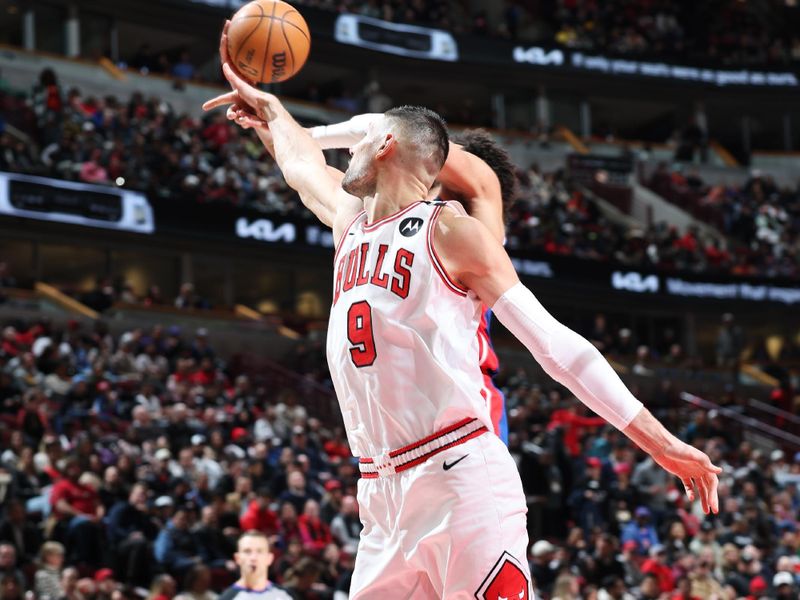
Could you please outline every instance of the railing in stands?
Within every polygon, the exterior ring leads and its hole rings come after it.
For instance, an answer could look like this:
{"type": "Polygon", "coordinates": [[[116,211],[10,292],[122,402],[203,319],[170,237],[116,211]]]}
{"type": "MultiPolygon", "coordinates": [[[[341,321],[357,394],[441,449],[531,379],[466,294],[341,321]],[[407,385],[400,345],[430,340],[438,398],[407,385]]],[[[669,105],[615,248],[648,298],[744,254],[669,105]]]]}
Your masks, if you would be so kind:
{"type": "Polygon", "coordinates": [[[800,436],[789,433],[781,429],[744,414],[738,410],[721,406],[692,394],[683,391],[680,395],[681,400],[698,408],[710,411],[715,410],[722,416],[739,426],[743,437],[755,445],[773,449],[788,446],[800,449],[800,436]]]}
{"type": "Polygon", "coordinates": [[[749,399],[747,405],[759,411],[765,412],[785,421],[800,425],[800,417],[792,413],[755,399],[749,399]]]}

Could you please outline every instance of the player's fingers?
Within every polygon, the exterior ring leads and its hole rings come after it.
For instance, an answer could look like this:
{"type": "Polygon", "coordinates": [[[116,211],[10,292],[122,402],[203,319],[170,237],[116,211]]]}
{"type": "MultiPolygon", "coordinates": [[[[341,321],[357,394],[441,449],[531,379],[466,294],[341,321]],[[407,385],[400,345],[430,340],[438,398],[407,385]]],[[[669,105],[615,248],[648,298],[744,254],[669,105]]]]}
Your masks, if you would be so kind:
{"type": "Polygon", "coordinates": [[[713,514],[718,514],[719,510],[719,505],[718,490],[719,480],[716,474],[711,474],[706,476],[706,478],[709,482],[709,497],[710,509],[713,514]]]}
{"type": "Polygon", "coordinates": [[[228,104],[235,103],[239,100],[239,93],[235,90],[211,99],[205,102],[202,107],[205,112],[214,108],[228,104]]]}
{"type": "Polygon", "coordinates": [[[700,497],[701,505],[704,514],[709,514],[709,488],[705,478],[701,476],[692,480],[697,484],[698,496],[700,497]]]}
{"type": "Polygon", "coordinates": [[[238,75],[227,61],[223,66],[223,71],[226,78],[234,90],[238,92],[240,98],[247,104],[251,106],[258,106],[259,91],[248,83],[238,75]]]}
{"type": "Polygon", "coordinates": [[[682,482],[684,486],[689,501],[694,501],[695,497],[693,485],[691,478],[681,478],[682,482]]]}

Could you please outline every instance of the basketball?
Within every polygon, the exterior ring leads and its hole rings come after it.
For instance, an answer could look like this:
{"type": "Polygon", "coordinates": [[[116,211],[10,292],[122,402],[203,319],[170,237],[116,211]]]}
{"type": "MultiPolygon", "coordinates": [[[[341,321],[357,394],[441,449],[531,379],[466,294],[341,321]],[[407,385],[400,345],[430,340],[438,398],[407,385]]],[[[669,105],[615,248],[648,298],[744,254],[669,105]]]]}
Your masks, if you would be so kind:
{"type": "Polygon", "coordinates": [[[252,80],[265,83],[275,83],[287,80],[297,74],[306,62],[310,49],[310,34],[306,21],[293,6],[280,0],[255,0],[241,7],[232,17],[228,32],[228,52],[233,65],[243,75],[252,80]]]}

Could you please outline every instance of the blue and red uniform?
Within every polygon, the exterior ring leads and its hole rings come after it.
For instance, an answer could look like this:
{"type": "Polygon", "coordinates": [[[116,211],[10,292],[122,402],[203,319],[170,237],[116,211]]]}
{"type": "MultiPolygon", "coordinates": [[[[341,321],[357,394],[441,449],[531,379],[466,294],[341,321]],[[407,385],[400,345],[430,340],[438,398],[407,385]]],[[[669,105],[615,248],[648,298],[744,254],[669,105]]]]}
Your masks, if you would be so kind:
{"type": "Polygon", "coordinates": [[[481,393],[488,404],[495,433],[508,446],[508,426],[504,395],[495,385],[493,380],[499,370],[499,361],[492,344],[490,334],[490,327],[492,315],[491,309],[484,305],[480,326],[477,333],[478,337],[480,368],[483,375],[484,383],[481,393]]]}

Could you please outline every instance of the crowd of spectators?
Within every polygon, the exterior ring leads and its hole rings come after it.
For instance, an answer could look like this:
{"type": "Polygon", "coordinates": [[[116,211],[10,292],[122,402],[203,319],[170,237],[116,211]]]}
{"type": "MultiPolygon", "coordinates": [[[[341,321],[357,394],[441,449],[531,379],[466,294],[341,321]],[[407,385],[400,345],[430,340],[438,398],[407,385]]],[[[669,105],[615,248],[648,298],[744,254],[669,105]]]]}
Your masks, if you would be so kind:
{"type": "Polygon", "coordinates": [[[75,87],[66,91],[60,87],[54,72],[46,68],[31,97],[33,113],[30,134],[38,142],[37,146],[16,140],[6,133],[0,134],[0,169],[94,183],[118,185],[145,191],[153,197],[209,203],[223,203],[285,214],[298,212],[303,208],[285,183],[276,166],[257,139],[229,125],[222,113],[211,115],[201,121],[175,113],[169,104],[154,98],[146,99],[140,94],[134,94],[126,104],[111,96],[104,98],[83,96],[75,87]]]}
{"type": "MultiPolygon", "coordinates": [[[[715,206],[715,212],[694,211],[698,218],[719,228],[726,238],[704,234],[695,226],[683,231],[662,222],[647,228],[626,227],[610,222],[584,193],[570,186],[563,172],[541,173],[535,164],[519,174],[519,198],[510,211],[508,248],[538,250],[547,253],[593,260],[608,261],[639,268],[702,273],[776,277],[797,277],[800,273],[800,208],[797,190],[780,190],[766,177],[756,177],[739,191],[728,188],[712,188],[696,195],[693,206],[715,206]]],[[[655,191],[674,201],[674,190],[691,190],[696,183],[692,176],[685,177],[678,171],[658,170],[649,183],[655,191]]],[[[682,205],[692,211],[692,206],[682,205]]]]}
{"type": "Polygon", "coordinates": [[[743,185],[707,185],[694,171],[686,172],[680,165],[671,169],[665,164],[660,164],[647,183],[653,190],[692,213],[699,218],[717,227],[733,244],[729,251],[714,245],[704,250],[708,259],[718,266],[739,275],[797,276],[800,262],[800,193],[797,188],[782,188],[768,175],[756,170],[743,185]]]}
{"type": "MultiPolygon", "coordinates": [[[[270,577],[299,598],[332,598],[334,593],[346,594],[361,525],[354,495],[358,472],[340,427],[315,419],[310,398],[297,389],[276,387],[231,370],[202,334],[192,337],[173,327],[128,331],[114,338],[101,323],[92,328],[72,322],[62,329],[45,322],[5,324],[0,349],[0,585],[3,599],[124,600],[130,598],[212,600],[236,575],[231,559],[237,534],[254,528],[269,535],[276,554],[270,577]]],[[[517,369],[500,378],[509,407],[510,449],[519,467],[529,506],[530,560],[535,583],[543,598],[732,598],[749,597],[796,598],[800,566],[800,532],[798,528],[800,457],[755,449],[716,414],[679,412],[675,398],[667,393],[644,399],[682,438],[706,450],[725,469],[720,486],[722,514],[704,518],[698,505],[687,502],[679,485],[615,431],[590,415],[560,388],[517,369]]],[[[626,357],[630,343],[610,335],[600,318],[586,335],[608,353],[626,357]]],[[[321,354],[312,345],[302,346],[288,360],[291,368],[324,373],[321,354]]]]}
{"type": "MultiPolygon", "coordinates": [[[[198,120],[176,114],[167,103],[134,94],[126,105],[113,98],[84,97],[76,88],[63,95],[53,71],[45,70],[33,94],[34,136],[40,140],[40,149],[0,133],[0,170],[39,174],[70,180],[114,184],[145,191],[154,199],[226,204],[303,218],[311,218],[257,139],[229,123],[221,112],[198,120]]],[[[508,247],[602,261],[612,260],[632,267],[723,274],[796,277],[800,272],[800,202],[797,190],[780,190],[768,176],[757,176],[741,188],[707,187],[695,176],[660,167],[650,183],[655,190],[671,199],[690,198],[691,204],[685,207],[729,236],[724,240],[703,235],[695,228],[683,232],[662,222],[646,229],[619,226],[606,220],[592,201],[570,184],[563,171],[543,174],[535,165],[518,173],[520,196],[510,212],[508,247]]]]}

